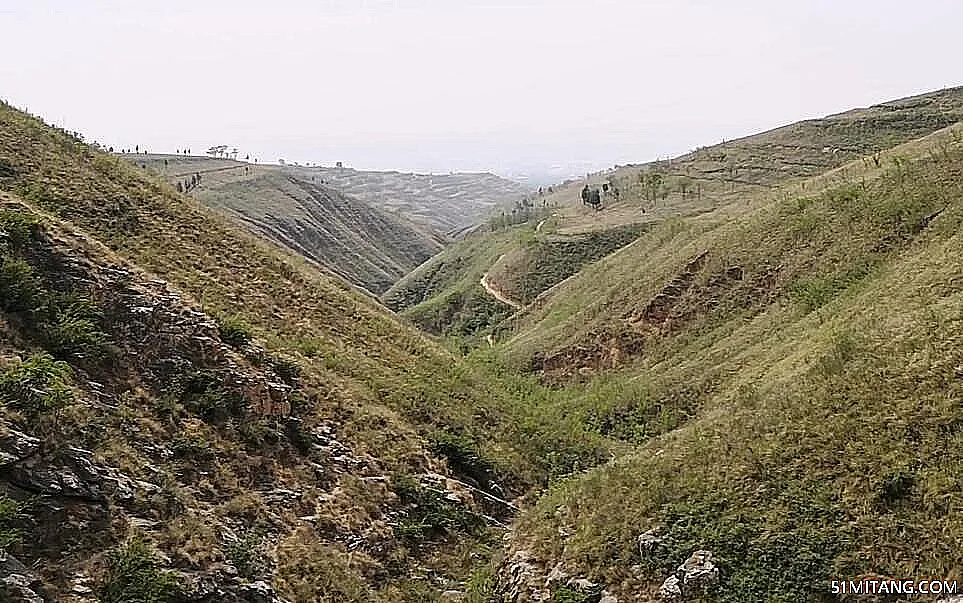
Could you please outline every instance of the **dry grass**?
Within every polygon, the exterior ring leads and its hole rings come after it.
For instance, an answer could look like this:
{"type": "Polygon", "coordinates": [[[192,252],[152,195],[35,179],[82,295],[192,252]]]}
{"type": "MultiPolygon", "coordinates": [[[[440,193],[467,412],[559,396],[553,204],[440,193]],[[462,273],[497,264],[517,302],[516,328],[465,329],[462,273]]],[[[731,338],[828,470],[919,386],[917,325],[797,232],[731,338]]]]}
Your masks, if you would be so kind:
{"type": "MultiPolygon", "coordinates": [[[[963,136],[954,128],[893,152],[906,159],[871,167],[858,163],[808,186],[807,196],[778,196],[739,219],[716,225],[704,219],[658,228],[555,293],[539,317],[529,317],[514,344],[519,349],[545,349],[547,341],[569,341],[636,312],[695,255],[707,249],[709,259],[677,303],[673,327],[646,333],[642,351],[623,361],[621,372],[600,378],[640,386],[608,403],[620,433],[634,433],[626,423],[639,423],[643,443],[633,454],[564,484],[524,517],[512,547],[533,549],[542,559],[558,561],[625,594],[651,591],[696,548],[715,551],[724,580],[710,600],[824,600],[830,576],[854,580],[863,575],[957,577],[963,562],[956,546],[963,532],[954,510],[962,503],[957,485],[961,479],[957,426],[963,421],[963,256],[959,229],[963,219],[963,136]],[[663,435],[644,429],[656,417],[644,412],[654,404],[664,411],[682,403],[684,421],[663,435]],[[667,538],[650,556],[640,557],[636,536],[656,525],[667,538]],[[710,284],[723,268],[740,266],[743,278],[719,288],[710,284]],[[554,319],[561,326],[555,331],[540,328],[554,319]],[[562,335],[565,324],[579,326],[562,335]]],[[[619,329],[643,328],[634,322],[621,322],[619,329]]]]}

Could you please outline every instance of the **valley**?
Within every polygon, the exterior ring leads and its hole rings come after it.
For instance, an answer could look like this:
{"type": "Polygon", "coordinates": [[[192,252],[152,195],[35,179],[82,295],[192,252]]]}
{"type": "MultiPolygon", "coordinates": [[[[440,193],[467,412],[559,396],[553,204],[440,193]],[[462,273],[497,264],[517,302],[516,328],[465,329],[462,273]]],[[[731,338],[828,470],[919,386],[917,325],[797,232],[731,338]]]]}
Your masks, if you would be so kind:
{"type": "Polygon", "coordinates": [[[7,104],[0,105],[0,553],[0,601],[383,602],[420,601],[616,603],[635,601],[830,601],[829,580],[867,577],[956,579],[963,564],[961,507],[963,390],[963,88],[950,88],[790,125],[659,161],[620,166],[535,192],[486,174],[422,175],[248,163],[216,158],[110,154],[7,104]],[[582,201],[584,187],[604,189],[598,210],[582,201]]]}

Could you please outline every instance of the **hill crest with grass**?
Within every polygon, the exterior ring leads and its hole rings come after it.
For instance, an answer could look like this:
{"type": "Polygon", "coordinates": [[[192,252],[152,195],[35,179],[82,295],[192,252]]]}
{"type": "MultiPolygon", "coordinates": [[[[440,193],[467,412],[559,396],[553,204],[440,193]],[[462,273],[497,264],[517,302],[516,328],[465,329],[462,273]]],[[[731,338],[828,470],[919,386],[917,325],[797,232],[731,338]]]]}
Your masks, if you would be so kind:
{"type": "Polygon", "coordinates": [[[227,159],[176,155],[122,155],[125,159],[167,180],[207,206],[223,212],[246,227],[272,241],[319,264],[374,294],[380,294],[400,278],[443,249],[449,240],[430,226],[415,223],[400,212],[381,204],[373,204],[342,194],[316,173],[279,166],[267,166],[227,159]]]}

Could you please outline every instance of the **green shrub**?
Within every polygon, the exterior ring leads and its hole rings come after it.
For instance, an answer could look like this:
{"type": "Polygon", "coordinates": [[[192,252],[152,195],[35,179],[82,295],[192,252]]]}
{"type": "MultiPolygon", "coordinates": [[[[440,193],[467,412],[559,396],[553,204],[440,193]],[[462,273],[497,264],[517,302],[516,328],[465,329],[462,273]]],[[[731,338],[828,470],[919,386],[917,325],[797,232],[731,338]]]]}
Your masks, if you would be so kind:
{"type": "Polygon", "coordinates": [[[322,354],[324,348],[322,342],[316,339],[303,339],[296,342],[294,346],[297,351],[308,358],[313,358],[322,354]]]}
{"type": "Polygon", "coordinates": [[[218,329],[221,339],[230,346],[237,348],[241,348],[247,345],[253,337],[253,329],[247,322],[240,317],[235,315],[219,315],[216,319],[218,329]]]}
{"type": "Polygon", "coordinates": [[[57,360],[45,353],[38,353],[5,372],[0,378],[0,401],[17,409],[33,414],[59,409],[73,402],[74,396],[68,384],[72,369],[65,363],[57,360]]]}
{"type": "Polygon", "coordinates": [[[483,566],[472,574],[465,587],[466,603],[495,603],[502,600],[498,594],[498,583],[495,571],[489,566],[483,566]]]}
{"type": "Polygon", "coordinates": [[[209,370],[202,370],[189,375],[182,385],[181,402],[190,410],[198,415],[208,423],[220,423],[232,417],[239,417],[244,413],[245,407],[244,398],[239,392],[225,384],[222,376],[217,371],[209,370]]]}
{"type": "Polygon", "coordinates": [[[188,460],[193,464],[203,464],[212,462],[216,459],[216,455],[210,443],[199,436],[185,435],[177,435],[173,441],[171,448],[174,458],[180,460],[188,460]]]}
{"type": "Polygon", "coordinates": [[[176,600],[180,593],[179,582],[173,573],[160,570],[156,561],[146,543],[138,538],[134,538],[124,547],[109,554],[107,560],[107,572],[97,589],[96,595],[102,603],[166,603],[176,600]]]}
{"type": "Polygon", "coordinates": [[[52,297],[48,310],[51,318],[41,326],[51,352],[58,356],[70,358],[98,358],[104,355],[107,343],[107,335],[98,327],[102,320],[102,316],[95,303],[76,294],[69,294],[52,297]]]}
{"type": "Polygon", "coordinates": [[[916,477],[913,473],[906,470],[894,470],[885,476],[882,482],[877,488],[877,501],[880,507],[886,509],[894,507],[902,503],[911,496],[916,486],[916,477]]]}
{"type": "Polygon", "coordinates": [[[595,587],[587,589],[582,589],[573,587],[563,586],[556,589],[553,593],[549,603],[596,603],[601,600],[602,594],[602,587],[595,587]]]}
{"type": "Polygon", "coordinates": [[[821,307],[833,299],[836,295],[838,290],[835,282],[831,279],[814,277],[800,280],[793,284],[790,288],[790,295],[793,300],[803,308],[804,312],[808,313],[821,307]]]}
{"type": "Polygon", "coordinates": [[[37,218],[28,214],[9,210],[0,211],[0,230],[6,233],[6,240],[11,249],[18,250],[25,246],[28,243],[37,239],[41,231],[41,227],[37,218]]]}
{"type": "Polygon", "coordinates": [[[35,309],[38,304],[41,289],[38,281],[31,267],[25,260],[8,257],[4,257],[0,262],[0,306],[4,310],[10,312],[17,312],[35,309]]]}
{"type": "Polygon", "coordinates": [[[495,480],[496,470],[494,464],[482,455],[476,442],[467,436],[454,434],[443,431],[432,436],[430,444],[431,449],[435,454],[445,457],[453,471],[457,474],[471,479],[481,488],[487,488],[491,482],[495,480]]]}
{"type": "Polygon", "coordinates": [[[397,475],[392,478],[392,488],[403,504],[408,507],[407,514],[395,528],[396,534],[402,538],[415,543],[431,538],[442,537],[455,533],[473,534],[478,532],[486,525],[483,518],[463,505],[447,500],[442,493],[423,487],[411,477],[406,475],[397,475]]]}
{"type": "Polygon", "coordinates": [[[296,362],[289,358],[281,356],[269,356],[268,362],[273,371],[282,382],[291,387],[298,387],[300,384],[300,380],[302,372],[301,366],[296,362]]]}
{"type": "Polygon", "coordinates": [[[19,520],[24,518],[24,505],[4,495],[0,495],[0,558],[11,548],[19,544],[22,539],[22,535],[16,525],[19,520]]]}
{"type": "Polygon", "coordinates": [[[248,532],[237,540],[229,544],[227,548],[227,555],[241,577],[249,580],[253,579],[265,569],[262,560],[263,556],[262,547],[263,538],[255,532],[248,532]]]}
{"type": "Polygon", "coordinates": [[[296,450],[301,454],[307,456],[312,452],[314,442],[314,438],[310,431],[306,428],[302,420],[296,417],[287,417],[284,422],[284,433],[287,439],[296,450]]]}

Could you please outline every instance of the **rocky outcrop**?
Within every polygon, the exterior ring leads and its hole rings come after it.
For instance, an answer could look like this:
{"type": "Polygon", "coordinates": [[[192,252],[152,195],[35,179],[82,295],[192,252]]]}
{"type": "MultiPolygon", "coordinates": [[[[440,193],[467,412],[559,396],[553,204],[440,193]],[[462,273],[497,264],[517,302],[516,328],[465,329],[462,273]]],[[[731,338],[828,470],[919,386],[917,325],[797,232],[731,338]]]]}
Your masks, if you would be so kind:
{"type": "Polygon", "coordinates": [[[43,603],[43,599],[37,592],[41,584],[40,580],[36,574],[13,556],[7,553],[0,552],[0,601],[7,601],[19,603],[43,603]]]}
{"type": "Polygon", "coordinates": [[[664,601],[677,601],[700,596],[712,590],[719,582],[719,569],[713,562],[713,555],[711,551],[705,550],[698,550],[682,563],[674,574],[667,577],[658,591],[664,601]]]}
{"type": "Polygon", "coordinates": [[[246,581],[238,577],[236,570],[230,566],[225,566],[218,569],[202,572],[180,572],[180,578],[184,593],[181,599],[184,603],[291,603],[285,599],[279,596],[271,585],[262,580],[246,581]]]}
{"type": "Polygon", "coordinates": [[[40,447],[40,440],[2,424],[0,424],[0,469],[24,460],[37,452],[40,447]]]}
{"type": "Polygon", "coordinates": [[[2,475],[8,482],[34,494],[66,498],[73,498],[94,503],[107,503],[109,499],[120,503],[131,502],[138,496],[145,498],[159,491],[159,487],[148,482],[133,479],[113,468],[95,462],[91,451],[69,446],[64,449],[43,454],[34,454],[7,465],[3,469],[2,475]]]}

